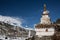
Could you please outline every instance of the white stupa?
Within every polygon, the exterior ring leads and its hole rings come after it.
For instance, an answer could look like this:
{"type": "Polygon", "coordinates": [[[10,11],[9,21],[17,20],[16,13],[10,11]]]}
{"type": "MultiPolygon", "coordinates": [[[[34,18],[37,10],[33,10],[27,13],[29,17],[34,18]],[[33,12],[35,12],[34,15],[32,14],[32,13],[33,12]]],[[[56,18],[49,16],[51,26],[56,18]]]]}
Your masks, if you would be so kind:
{"type": "Polygon", "coordinates": [[[50,18],[49,15],[49,11],[46,10],[46,4],[44,4],[44,10],[41,18],[41,22],[39,23],[44,24],[51,24],[50,18]]]}
{"type": "Polygon", "coordinates": [[[40,23],[35,25],[36,36],[37,35],[39,37],[47,36],[51,36],[54,35],[54,30],[55,32],[54,26],[55,25],[51,24],[50,18],[48,14],[49,14],[49,11],[46,10],[46,4],[44,4],[44,10],[41,18],[41,22],[40,23]]]}

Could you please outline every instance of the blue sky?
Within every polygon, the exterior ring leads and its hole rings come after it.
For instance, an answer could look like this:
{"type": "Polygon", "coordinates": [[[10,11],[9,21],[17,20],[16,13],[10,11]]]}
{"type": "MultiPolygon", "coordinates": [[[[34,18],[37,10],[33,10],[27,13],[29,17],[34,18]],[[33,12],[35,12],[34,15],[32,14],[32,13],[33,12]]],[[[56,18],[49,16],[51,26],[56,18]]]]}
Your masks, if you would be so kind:
{"type": "Polygon", "coordinates": [[[50,12],[49,15],[51,19],[52,22],[53,20],[53,23],[56,19],[60,18],[60,0],[0,0],[0,15],[8,16],[12,16],[17,17],[24,19],[25,22],[21,25],[25,26],[26,25],[32,28],[33,28],[34,24],[36,24],[40,22],[40,20],[43,10],[43,6],[45,2],[47,6],[47,10],[51,11],[50,12]]]}

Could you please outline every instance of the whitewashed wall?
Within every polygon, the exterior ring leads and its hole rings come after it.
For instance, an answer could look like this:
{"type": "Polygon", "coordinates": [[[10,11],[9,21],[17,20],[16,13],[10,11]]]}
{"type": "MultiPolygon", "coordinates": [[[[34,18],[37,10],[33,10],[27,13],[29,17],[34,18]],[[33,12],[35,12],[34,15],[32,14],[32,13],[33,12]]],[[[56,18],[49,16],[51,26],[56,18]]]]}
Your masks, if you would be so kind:
{"type": "Polygon", "coordinates": [[[40,36],[38,37],[46,36],[50,36],[54,35],[54,28],[38,28],[40,29],[36,28],[35,27],[36,35],[40,36]],[[45,30],[48,29],[48,31],[45,30]]]}

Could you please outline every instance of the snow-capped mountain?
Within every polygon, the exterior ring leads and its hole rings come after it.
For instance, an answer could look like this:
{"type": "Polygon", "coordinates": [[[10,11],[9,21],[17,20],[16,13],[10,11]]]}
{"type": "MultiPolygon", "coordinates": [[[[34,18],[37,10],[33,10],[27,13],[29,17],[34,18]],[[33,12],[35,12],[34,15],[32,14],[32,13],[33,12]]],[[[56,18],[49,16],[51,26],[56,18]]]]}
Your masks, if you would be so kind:
{"type": "Polygon", "coordinates": [[[18,18],[8,16],[4,16],[0,15],[0,21],[3,22],[16,26],[21,26],[22,23],[20,19],[18,18]]]}
{"type": "Polygon", "coordinates": [[[0,15],[0,22],[3,22],[14,26],[18,26],[24,29],[29,30],[35,30],[31,28],[26,28],[21,25],[22,23],[22,19],[16,17],[4,16],[0,15]]]}
{"type": "Polygon", "coordinates": [[[1,38],[0,37],[1,40],[5,40],[6,36],[7,38],[7,40],[13,39],[12,40],[14,39],[17,40],[24,40],[28,38],[29,37],[31,37],[35,35],[35,31],[31,28],[27,28],[27,25],[26,28],[21,25],[22,23],[21,19],[12,17],[6,16],[1,16],[0,14],[0,35],[1,35],[3,36],[0,36],[1,38]],[[23,37],[23,38],[22,39],[22,37],[23,37]]]}

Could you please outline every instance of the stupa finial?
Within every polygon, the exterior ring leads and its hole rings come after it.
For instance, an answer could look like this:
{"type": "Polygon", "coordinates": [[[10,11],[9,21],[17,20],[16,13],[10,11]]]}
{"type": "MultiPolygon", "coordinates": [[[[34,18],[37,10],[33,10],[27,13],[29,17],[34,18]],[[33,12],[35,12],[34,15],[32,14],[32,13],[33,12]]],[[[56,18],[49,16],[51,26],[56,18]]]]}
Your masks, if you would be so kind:
{"type": "Polygon", "coordinates": [[[44,4],[44,11],[46,11],[46,4],[44,4]]]}

